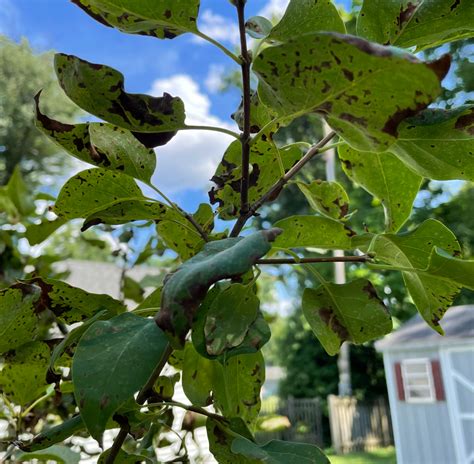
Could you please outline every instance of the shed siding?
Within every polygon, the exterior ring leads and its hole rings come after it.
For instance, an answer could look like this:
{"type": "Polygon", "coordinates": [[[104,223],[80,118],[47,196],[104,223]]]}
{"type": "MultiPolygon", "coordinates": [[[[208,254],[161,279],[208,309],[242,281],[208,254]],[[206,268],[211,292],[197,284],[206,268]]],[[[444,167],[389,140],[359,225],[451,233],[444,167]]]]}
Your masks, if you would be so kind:
{"type": "MultiPolygon", "coordinates": [[[[393,374],[387,375],[390,403],[392,411],[397,452],[397,464],[452,464],[456,462],[456,458],[448,410],[446,401],[430,403],[409,403],[398,399],[396,382],[393,374]]],[[[392,373],[394,364],[403,360],[417,358],[440,359],[438,350],[420,350],[420,351],[384,353],[385,363],[385,370],[387,374],[392,373]]],[[[443,374],[443,365],[440,370],[443,374]]]]}

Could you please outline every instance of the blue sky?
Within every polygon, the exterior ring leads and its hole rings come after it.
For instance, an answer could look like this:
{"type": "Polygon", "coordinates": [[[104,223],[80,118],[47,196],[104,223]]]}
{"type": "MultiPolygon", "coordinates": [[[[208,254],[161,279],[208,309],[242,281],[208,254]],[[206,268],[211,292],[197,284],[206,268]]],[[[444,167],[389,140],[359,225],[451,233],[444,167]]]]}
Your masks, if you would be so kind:
{"type": "MultiPolygon", "coordinates": [[[[23,36],[28,38],[35,50],[42,51],[51,49],[78,56],[89,61],[108,64],[125,74],[127,91],[133,92],[161,94],[164,90],[185,100],[189,123],[195,122],[213,125],[227,125],[234,128],[230,115],[241,100],[237,92],[220,93],[217,88],[222,75],[235,69],[235,63],[215,47],[188,34],[172,40],[164,40],[121,33],[96,22],[67,0],[0,0],[0,32],[17,41],[23,36]]],[[[225,149],[232,139],[222,134],[186,131],[174,138],[169,145],[157,151],[157,170],[154,179],[155,184],[191,211],[201,202],[207,200],[208,180],[211,176],[225,149]]],[[[200,29],[233,49],[238,38],[235,9],[227,0],[202,0],[199,21],[200,29]]],[[[289,0],[248,0],[247,5],[247,15],[263,14],[268,15],[281,13],[289,0]]],[[[350,0],[337,1],[339,5],[349,4],[350,0]]]]}

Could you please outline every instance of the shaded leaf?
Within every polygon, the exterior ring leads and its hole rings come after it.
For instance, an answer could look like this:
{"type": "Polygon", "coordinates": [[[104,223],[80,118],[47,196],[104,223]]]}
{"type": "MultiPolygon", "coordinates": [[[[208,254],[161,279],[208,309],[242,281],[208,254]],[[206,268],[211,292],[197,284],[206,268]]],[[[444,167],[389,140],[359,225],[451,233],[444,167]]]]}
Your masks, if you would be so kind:
{"type": "Polygon", "coordinates": [[[86,218],[97,212],[112,206],[116,203],[127,200],[143,200],[144,198],[140,189],[133,179],[120,173],[114,172],[99,168],[83,171],[70,178],[62,188],[59,194],[54,209],[57,215],[68,219],[81,218],[86,218]]]}
{"type": "Polygon", "coordinates": [[[370,251],[374,252],[377,260],[395,267],[400,267],[407,270],[402,272],[405,284],[416,307],[426,322],[436,331],[443,334],[439,322],[459,291],[461,285],[451,281],[422,271],[428,267],[431,254],[434,247],[440,247],[452,256],[458,256],[461,252],[460,246],[453,233],[439,221],[429,218],[413,231],[396,235],[392,234],[383,234],[374,236],[370,245],[370,251]]]}
{"type": "Polygon", "coordinates": [[[108,321],[96,321],[82,337],[77,347],[73,360],[72,377],[75,388],[75,397],[82,417],[90,433],[96,440],[100,440],[108,420],[120,406],[124,403],[145,384],[166,349],[167,343],[165,336],[152,320],[139,317],[129,313],[124,313],[108,321]]]}
{"type": "Polygon", "coordinates": [[[399,140],[391,149],[405,164],[418,174],[432,179],[443,180],[460,179],[474,181],[474,106],[465,106],[450,110],[432,109],[425,110],[415,117],[407,120],[400,126],[399,140]]]}
{"type": "Polygon", "coordinates": [[[423,63],[413,56],[398,49],[380,46],[356,37],[333,33],[322,32],[303,35],[280,45],[266,48],[256,56],[253,68],[259,79],[258,91],[263,103],[271,107],[282,117],[294,117],[317,111],[324,115],[331,126],[354,148],[369,151],[384,151],[397,140],[399,123],[427,107],[440,93],[440,81],[449,69],[449,56],[432,63],[423,63]]]}
{"type": "MultiPolygon", "coordinates": [[[[285,123],[275,121],[275,124],[268,124],[277,117],[277,113],[270,108],[263,104],[259,97],[257,92],[253,92],[251,96],[250,127],[250,133],[257,133],[266,126],[268,130],[266,135],[269,136],[285,123]]],[[[240,130],[243,131],[244,121],[243,101],[242,100],[238,108],[231,116],[238,125],[240,130]]]]}
{"type": "Polygon", "coordinates": [[[286,442],[288,441],[273,440],[263,445],[259,445],[243,437],[239,437],[232,440],[231,450],[238,456],[244,456],[249,459],[254,459],[258,462],[263,462],[271,464],[330,464],[329,460],[319,448],[311,444],[286,442]]]}
{"type": "Polygon", "coordinates": [[[164,39],[171,39],[184,33],[197,31],[196,23],[200,4],[200,0],[176,0],[170,1],[158,0],[71,0],[90,16],[103,25],[116,28],[125,33],[138,34],[164,39]]]}
{"type": "Polygon", "coordinates": [[[25,344],[3,355],[2,367],[0,373],[0,389],[7,397],[11,401],[21,406],[24,406],[42,395],[47,384],[46,379],[46,374],[49,362],[50,350],[46,343],[38,341],[34,341],[25,344]]]}
{"type": "Polygon", "coordinates": [[[21,173],[20,165],[17,164],[6,186],[6,190],[10,199],[15,206],[16,210],[22,215],[25,216],[33,212],[35,208],[34,203],[24,179],[21,173]]]}
{"type": "Polygon", "coordinates": [[[474,4],[469,0],[455,0],[451,1],[441,0],[402,0],[387,2],[383,0],[364,0],[357,22],[357,34],[370,40],[384,44],[391,44],[401,47],[416,47],[417,51],[438,46],[444,43],[474,36],[474,4]]]}
{"type": "MultiPolygon", "coordinates": [[[[271,138],[264,136],[252,144],[250,151],[250,162],[251,170],[249,178],[249,188],[248,192],[249,202],[252,203],[259,199],[274,184],[301,158],[302,154],[299,144],[294,144],[279,148],[275,144],[271,138]]],[[[230,145],[211,180],[216,184],[209,193],[211,204],[219,203],[219,218],[224,219],[232,219],[238,216],[240,207],[240,195],[242,175],[241,152],[241,141],[234,141],[230,145]]]]}
{"type": "Polygon", "coordinates": [[[430,257],[428,269],[425,271],[429,274],[447,279],[472,290],[474,290],[474,260],[462,260],[454,257],[450,254],[439,248],[435,247],[432,252],[430,257]]]}
{"type": "Polygon", "coordinates": [[[45,219],[40,222],[36,224],[31,224],[26,226],[25,237],[27,238],[30,245],[33,246],[41,243],[48,238],[57,230],[68,221],[64,218],[58,218],[50,221],[45,219]]]}
{"type": "Polygon", "coordinates": [[[58,445],[54,445],[45,449],[27,453],[20,453],[15,456],[15,462],[31,462],[36,459],[42,461],[54,461],[63,464],[79,464],[81,457],[80,453],[74,451],[66,446],[58,445]]]}
{"type": "Polygon", "coordinates": [[[346,144],[338,148],[338,152],[344,171],[352,180],[381,201],[385,214],[385,229],[390,232],[397,232],[403,225],[409,217],[412,210],[413,204],[422,182],[422,177],[414,173],[408,168],[395,156],[389,152],[379,153],[361,152],[353,149],[346,144]]]}
{"type": "Polygon", "coordinates": [[[349,198],[342,185],[337,182],[315,180],[309,184],[302,182],[297,182],[298,187],[305,196],[310,206],[318,212],[327,217],[338,220],[342,220],[347,216],[349,208],[349,198]]]}
{"type": "MultiPolygon", "coordinates": [[[[147,464],[155,462],[155,461],[146,457],[146,456],[134,454],[130,454],[125,451],[120,449],[117,455],[114,460],[114,464],[143,464],[143,463],[147,464]]],[[[110,453],[110,449],[103,452],[99,457],[97,464],[104,464],[107,462],[107,458],[110,453]]]]}
{"type": "Polygon", "coordinates": [[[314,0],[290,0],[287,8],[283,16],[277,25],[272,30],[266,39],[270,41],[285,42],[298,36],[318,31],[332,31],[341,33],[345,33],[346,29],[336,7],[331,0],[320,0],[315,2],[314,0]]]}
{"type": "Polygon", "coordinates": [[[157,323],[165,332],[175,348],[183,348],[185,337],[192,324],[197,309],[204,298],[210,286],[220,280],[238,276],[248,271],[256,261],[270,250],[271,243],[280,232],[277,228],[252,234],[244,238],[231,238],[207,243],[201,252],[183,264],[172,274],[166,279],[163,290],[161,308],[155,318],[157,323]]]}
{"type": "Polygon", "coordinates": [[[292,216],[276,222],[275,226],[282,229],[283,233],[275,240],[275,247],[284,248],[309,247],[317,248],[349,250],[353,248],[351,238],[356,234],[350,228],[339,222],[328,218],[315,216],[292,216]]]}
{"type": "Polygon", "coordinates": [[[123,279],[122,286],[122,291],[125,299],[129,299],[134,301],[138,303],[142,302],[144,298],[143,296],[144,290],[139,283],[129,276],[125,275],[123,279]]]}
{"type": "Polygon", "coordinates": [[[349,283],[341,284],[326,282],[314,289],[306,288],[303,295],[302,305],[304,315],[314,333],[329,355],[335,355],[344,341],[349,341],[359,345],[389,333],[392,329],[392,321],[389,313],[383,302],[378,296],[372,284],[367,279],[358,279],[349,283]]]}
{"type": "Polygon", "coordinates": [[[131,94],[124,91],[124,76],[116,70],[105,65],[88,62],[72,55],[55,54],[55,67],[60,85],[71,100],[85,110],[94,115],[110,123],[131,131],[151,133],[164,132],[172,132],[183,127],[185,118],[184,105],[181,99],[164,93],[162,97],[156,97],[140,94],[131,94]]]}
{"type": "Polygon", "coordinates": [[[245,27],[247,34],[256,39],[260,39],[265,38],[269,34],[273,27],[272,23],[267,18],[260,16],[254,16],[246,20],[245,27]]]}

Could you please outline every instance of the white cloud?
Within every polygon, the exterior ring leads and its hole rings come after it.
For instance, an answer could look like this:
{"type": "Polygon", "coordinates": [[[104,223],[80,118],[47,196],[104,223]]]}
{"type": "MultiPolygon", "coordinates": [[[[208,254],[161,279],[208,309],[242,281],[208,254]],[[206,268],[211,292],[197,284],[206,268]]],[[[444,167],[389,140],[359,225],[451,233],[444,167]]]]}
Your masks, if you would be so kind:
{"type": "MultiPolygon", "coordinates": [[[[200,31],[216,40],[233,44],[237,44],[239,41],[239,32],[238,25],[234,22],[208,9],[201,12],[199,26],[200,31]]],[[[201,43],[202,44],[207,43],[201,38],[194,36],[192,40],[197,43],[201,43]]]]}
{"type": "Polygon", "coordinates": [[[267,4],[258,12],[258,15],[263,16],[269,19],[281,17],[286,9],[286,8],[290,0],[269,0],[267,4]]]}
{"type": "MultiPolygon", "coordinates": [[[[157,148],[157,169],[153,177],[154,184],[167,193],[175,193],[189,189],[204,189],[210,186],[210,180],[227,147],[234,140],[231,136],[218,132],[190,130],[185,130],[179,132],[167,145],[157,148]]],[[[181,97],[185,104],[188,125],[205,125],[225,127],[235,130],[235,126],[226,123],[211,113],[211,102],[208,96],[202,92],[199,86],[188,74],[178,74],[168,78],[155,80],[152,86],[151,94],[160,96],[165,92],[181,97]]]]}
{"type": "Polygon", "coordinates": [[[216,93],[220,91],[222,87],[224,77],[226,73],[226,69],[225,66],[217,64],[211,64],[207,75],[205,79],[204,84],[207,90],[211,93],[216,93]]]}

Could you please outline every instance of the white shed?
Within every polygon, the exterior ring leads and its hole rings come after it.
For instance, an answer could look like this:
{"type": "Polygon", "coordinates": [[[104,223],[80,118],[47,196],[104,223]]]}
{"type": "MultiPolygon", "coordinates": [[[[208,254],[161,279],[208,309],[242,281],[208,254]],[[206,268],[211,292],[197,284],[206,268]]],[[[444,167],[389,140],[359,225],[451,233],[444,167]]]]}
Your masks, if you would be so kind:
{"type": "Polygon", "coordinates": [[[474,464],[474,305],[451,307],[441,322],[446,336],[440,335],[434,331],[417,315],[394,332],[375,344],[377,350],[383,353],[398,464],[474,464]]]}

